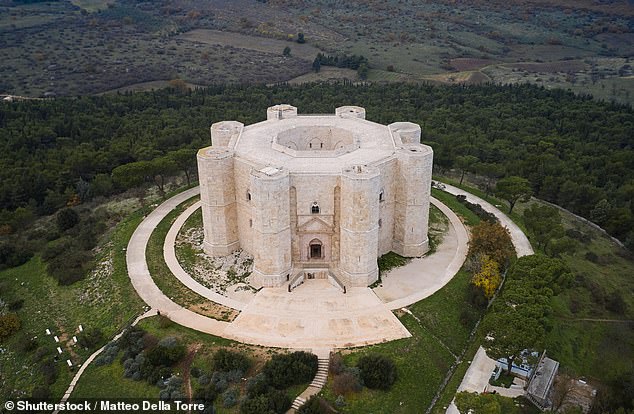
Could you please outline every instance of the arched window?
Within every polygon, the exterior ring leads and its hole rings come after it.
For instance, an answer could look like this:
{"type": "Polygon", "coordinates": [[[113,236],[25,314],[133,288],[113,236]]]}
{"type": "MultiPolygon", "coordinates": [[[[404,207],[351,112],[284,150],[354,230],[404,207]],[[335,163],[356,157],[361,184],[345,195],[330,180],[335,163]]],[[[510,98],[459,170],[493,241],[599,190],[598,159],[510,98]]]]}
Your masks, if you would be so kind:
{"type": "Polygon", "coordinates": [[[317,202],[314,202],[311,207],[311,213],[314,214],[319,214],[320,212],[320,208],[317,202]]]}
{"type": "Polygon", "coordinates": [[[381,190],[379,194],[379,202],[383,202],[384,200],[384,190],[381,190]]]}

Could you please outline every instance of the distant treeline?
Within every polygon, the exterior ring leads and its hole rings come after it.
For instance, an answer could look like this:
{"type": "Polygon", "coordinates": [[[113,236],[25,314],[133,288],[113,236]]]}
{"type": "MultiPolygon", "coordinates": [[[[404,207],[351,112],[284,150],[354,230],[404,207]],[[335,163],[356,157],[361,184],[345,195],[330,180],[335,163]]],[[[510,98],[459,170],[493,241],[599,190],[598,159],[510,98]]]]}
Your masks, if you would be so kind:
{"type": "Polygon", "coordinates": [[[345,55],[326,55],[319,53],[315,59],[313,63],[313,68],[324,66],[332,66],[340,68],[347,68],[351,69],[358,70],[362,64],[368,65],[368,59],[361,55],[353,55],[349,56],[344,54],[345,55]]]}
{"type": "Polygon", "coordinates": [[[163,167],[172,172],[195,170],[194,156],[189,164],[178,159],[184,147],[190,152],[209,143],[209,125],[220,120],[237,120],[248,124],[263,120],[268,106],[279,103],[288,103],[298,107],[300,113],[333,113],[336,106],[357,105],[367,108],[367,119],[381,123],[412,121],[422,125],[422,141],[434,147],[436,168],[458,168],[476,172],[492,181],[504,176],[521,176],[530,180],[535,196],[559,205],[596,222],[621,240],[634,239],[634,114],[631,107],[601,102],[560,90],[547,90],[533,86],[445,86],[394,84],[388,86],[339,83],[292,86],[216,86],[188,93],[170,90],[134,94],[5,103],[0,104],[0,226],[5,233],[23,228],[31,217],[52,213],[68,204],[98,196],[107,196],[148,180],[161,185],[163,177],[158,175],[163,167]]]}

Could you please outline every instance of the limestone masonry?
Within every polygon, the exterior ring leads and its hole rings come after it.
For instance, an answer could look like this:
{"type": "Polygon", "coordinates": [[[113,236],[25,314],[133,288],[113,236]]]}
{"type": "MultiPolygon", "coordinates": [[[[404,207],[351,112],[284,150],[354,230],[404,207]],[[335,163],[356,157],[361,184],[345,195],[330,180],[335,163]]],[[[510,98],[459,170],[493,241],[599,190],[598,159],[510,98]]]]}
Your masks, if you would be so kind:
{"type": "Polygon", "coordinates": [[[342,286],[367,286],[378,279],[377,257],[391,251],[407,257],[422,256],[428,249],[428,217],[433,154],[431,147],[420,144],[420,126],[407,122],[398,122],[386,126],[365,120],[365,109],[354,106],[337,107],[334,115],[298,115],[295,106],[277,105],[267,109],[267,120],[249,126],[233,121],[215,122],[211,127],[212,145],[197,152],[204,231],[204,250],[211,256],[224,256],[241,247],[254,257],[253,283],[269,287],[280,286],[299,277],[329,278],[342,286]]]}

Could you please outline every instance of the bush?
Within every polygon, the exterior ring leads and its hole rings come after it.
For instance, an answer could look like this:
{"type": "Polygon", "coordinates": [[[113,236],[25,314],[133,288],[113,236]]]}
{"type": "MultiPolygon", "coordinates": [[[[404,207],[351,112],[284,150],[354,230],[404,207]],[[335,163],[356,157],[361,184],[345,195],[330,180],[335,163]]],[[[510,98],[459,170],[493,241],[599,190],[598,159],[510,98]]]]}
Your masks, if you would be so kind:
{"type": "Polygon", "coordinates": [[[156,347],[147,352],[147,359],[154,367],[164,366],[166,367],[171,366],[182,359],[185,354],[185,346],[179,342],[175,337],[166,337],[161,340],[156,347]]]}
{"type": "Polygon", "coordinates": [[[18,338],[16,346],[19,351],[24,353],[28,353],[33,351],[38,348],[38,343],[36,339],[28,336],[22,332],[18,338]]]}
{"type": "Polygon", "coordinates": [[[297,412],[299,414],[328,414],[333,412],[328,406],[326,402],[321,398],[316,395],[312,395],[309,399],[297,412]]]}
{"type": "Polygon", "coordinates": [[[52,359],[48,359],[39,364],[39,369],[43,376],[46,384],[49,385],[53,384],[56,380],[58,376],[58,368],[52,359]]]}
{"type": "Polygon", "coordinates": [[[222,394],[223,406],[225,408],[230,408],[236,405],[238,400],[239,395],[239,391],[238,390],[234,388],[230,388],[222,394]]]}
{"type": "Polygon", "coordinates": [[[14,243],[0,243],[0,270],[19,266],[25,263],[34,255],[31,247],[24,244],[17,245],[14,243]]]}
{"type": "Polygon", "coordinates": [[[217,397],[217,393],[213,384],[208,383],[205,385],[203,385],[197,388],[194,393],[193,398],[194,401],[202,403],[212,403],[217,397]]]}
{"type": "Polygon", "coordinates": [[[267,392],[245,400],[240,407],[240,414],[268,414],[270,413],[279,414],[285,413],[291,406],[292,402],[289,396],[283,391],[270,388],[267,392]]]}
{"type": "Polygon", "coordinates": [[[232,351],[225,349],[220,349],[212,356],[212,365],[214,370],[226,372],[229,371],[239,370],[246,374],[251,364],[250,360],[244,353],[232,351]]]}
{"type": "Polygon", "coordinates": [[[247,395],[249,398],[253,398],[256,396],[264,394],[268,391],[269,386],[268,381],[266,377],[263,373],[260,373],[255,376],[251,378],[247,381],[247,395]]]}
{"type": "Polygon", "coordinates": [[[61,210],[57,213],[57,224],[59,231],[63,232],[72,228],[79,223],[79,216],[76,211],[70,208],[66,208],[61,210]]]}
{"type": "Polygon", "coordinates": [[[333,380],[333,391],[338,395],[347,395],[354,392],[358,392],[361,390],[362,386],[358,377],[354,375],[354,373],[350,371],[345,371],[340,374],[335,376],[333,380]]]}
{"type": "Polygon", "coordinates": [[[341,355],[337,353],[338,354],[334,354],[331,360],[329,369],[330,373],[336,375],[340,374],[344,371],[346,367],[342,357],[341,355]]]}
{"type": "Polygon", "coordinates": [[[103,332],[98,328],[92,328],[84,331],[78,335],[78,342],[80,346],[90,349],[94,349],[99,347],[105,340],[103,332]]]}
{"type": "Polygon", "coordinates": [[[4,315],[0,315],[0,340],[4,340],[16,332],[20,329],[21,325],[20,319],[18,317],[15,313],[9,313],[4,315]]]}
{"type": "Polygon", "coordinates": [[[620,291],[613,291],[606,299],[606,304],[605,302],[606,309],[619,315],[624,315],[627,309],[627,305],[620,291]]]}
{"type": "Polygon", "coordinates": [[[273,356],[265,365],[262,371],[267,378],[270,385],[278,389],[283,389],[295,384],[299,384],[311,381],[317,373],[318,365],[318,359],[316,355],[302,351],[298,351],[290,354],[282,354],[273,356]]]}
{"type": "Polygon", "coordinates": [[[390,359],[381,355],[373,354],[361,357],[357,365],[361,372],[361,378],[365,386],[369,388],[386,390],[390,388],[396,379],[396,367],[390,359]]]}
{"type": "Polygon", "coordinates": [[[91,261],[92,257],[89,253],[71,249],[69,249],[49,261],[47,269],[50,276],[56,279],[60,285],[70,285],[85,278],[91,261]]]}

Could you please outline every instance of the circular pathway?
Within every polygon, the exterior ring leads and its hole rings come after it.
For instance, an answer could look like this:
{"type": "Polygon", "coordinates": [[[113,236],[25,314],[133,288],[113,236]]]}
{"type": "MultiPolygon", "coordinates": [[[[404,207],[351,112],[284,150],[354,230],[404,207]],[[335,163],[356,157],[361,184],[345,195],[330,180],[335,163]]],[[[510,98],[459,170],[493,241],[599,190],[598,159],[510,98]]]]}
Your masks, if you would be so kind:
{"type": "Polygon", "coordinates": [[[148,241],[154,229],[166,215],[180,204],[198,194],[198,188],[193,188],[167,200],[146,217],[133,234],[127,249],[128,272],[135,290],[146,303],[179,324],[197,330],[247,343],[284,348],[337,348],[368,345],[412,336],[391,311],[418,301],[432,294],[446,284],[460,268],[466,256],[468,237],[465,228],[452,211],[436,200],[431,200],[449,219],[450,227],[436,253],[424,258],[418,259],[390,274],[387,282],[375,292],[368,288],[351,288],[344,294],[324,280],[310,280],[289,293],[286,287],[261,289],[254,297],[229,298],[203,286],[184,271],[176,259],[174,248],[175,237],[186,220],[199,206],[195,204],[186,210],[176,221],[168,233],[164,246],[165,259],[173,274],[190,289],[214,302],[239,310],[241,314],[232,322],[223,322],[200,315],[175,303],[160,291],[151,278],[145,257],[148,241]]]}

